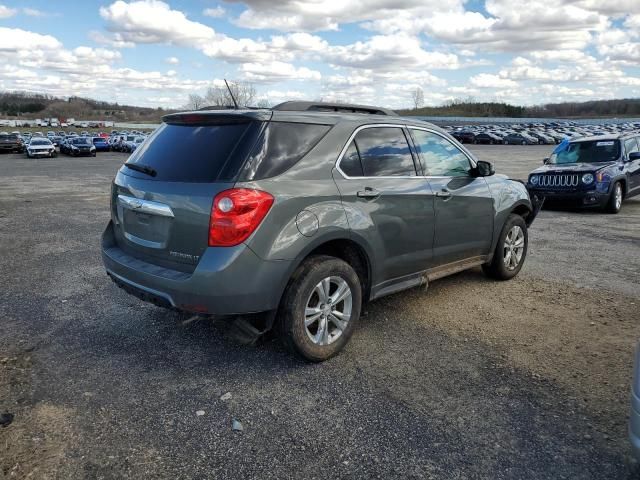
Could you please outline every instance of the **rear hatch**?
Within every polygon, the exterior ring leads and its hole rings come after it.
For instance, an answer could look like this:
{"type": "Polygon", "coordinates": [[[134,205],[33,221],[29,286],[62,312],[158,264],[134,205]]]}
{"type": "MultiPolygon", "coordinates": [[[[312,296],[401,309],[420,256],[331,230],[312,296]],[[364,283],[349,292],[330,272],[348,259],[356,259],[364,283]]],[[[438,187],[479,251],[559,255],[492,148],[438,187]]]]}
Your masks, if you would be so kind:
{"type": "Polygon", "coordinates": [[[209,223],[212,204],[216,194],[233,186],[265,122],[269,120],[271,112],[201,112],[165,116],[163,123],[131,156],[119,171],[114,182],[111,201],[115,240],[119,247],[133,257],[164,267],[191,273],[208,245],[209,223]]]}

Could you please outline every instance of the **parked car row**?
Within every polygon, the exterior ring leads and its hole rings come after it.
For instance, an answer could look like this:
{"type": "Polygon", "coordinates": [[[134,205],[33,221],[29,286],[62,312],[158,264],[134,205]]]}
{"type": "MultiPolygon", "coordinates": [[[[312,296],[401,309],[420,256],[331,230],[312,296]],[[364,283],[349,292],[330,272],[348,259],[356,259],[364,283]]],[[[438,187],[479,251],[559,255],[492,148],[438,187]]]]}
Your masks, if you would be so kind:
{"type": "Polygon", "coordinates": [[[96,152],[116,151],[120,152],[131,153],[146,140],[147,136],[140,131],[126,132],[114,131],[110,134],[103,132],[97,135],[91,135],[87,132],[77,133],[67,133],[63,131],[48,131],[45,136],[42,132],[37,131],[32,133],[28,132],[0,132],[0,151],[19,153],[26,153],[28,157],[33,158],[46,156],[54,157],[57,151],[73,156],[88,155],[95,156],[96,152]]]}
{"type": "Polygon", "coordinates": [[[640,122],[593,124],[578,124],[574,122],[550,122],[546,123],[498,124],[491,124],[460,126],[445,126],[444,129],[462,143],[483,144],[528,145],[535,145],[542,144],[547,145],[560,144],[565,138],[572,139],[583,137],[614,134],[621,134],[640,129],[640,122]]]}

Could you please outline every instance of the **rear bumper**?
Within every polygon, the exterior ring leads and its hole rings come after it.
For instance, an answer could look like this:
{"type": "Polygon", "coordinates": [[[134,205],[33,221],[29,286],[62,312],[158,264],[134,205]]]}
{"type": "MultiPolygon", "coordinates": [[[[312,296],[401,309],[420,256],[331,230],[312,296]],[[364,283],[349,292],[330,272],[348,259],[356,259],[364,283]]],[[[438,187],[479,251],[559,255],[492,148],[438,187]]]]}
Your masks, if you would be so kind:
{"type": "Polygon", "coordinates": [[[181,310],[206,314],[224,315],[252,313],[273,310],[277,308],[286,283],[290,265],[289,261],[266,261],[261,259],[244,244],[234,247],[207,248],[202,256],[195,270],[190,274],[157,266],[134,257],[121,250],[115,242],[112,223],[110,222],[102,237],[102,256],[107,273],[115,283],[128,292],[146,301],[156,304],[181,310]]]}

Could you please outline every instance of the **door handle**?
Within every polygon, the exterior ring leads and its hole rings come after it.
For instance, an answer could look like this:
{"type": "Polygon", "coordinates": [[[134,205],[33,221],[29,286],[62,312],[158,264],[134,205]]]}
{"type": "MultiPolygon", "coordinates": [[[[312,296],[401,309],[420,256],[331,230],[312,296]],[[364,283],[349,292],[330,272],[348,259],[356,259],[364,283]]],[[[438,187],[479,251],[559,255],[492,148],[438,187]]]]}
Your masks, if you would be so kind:
{"type": "Polygon", "coordinates": [[[442,190],[437,192],[434,194],[438,197],[449,198],[453,195],[448,190],[442,190]]]}
{"type": "Polygon", "coordinates": [[[379,197],[381,193],[377,190],[373,188],[369,187],[365,187],[365,189],[357,192],[357,197],[362,198],[367,198],[371,199],[379,197]]]}

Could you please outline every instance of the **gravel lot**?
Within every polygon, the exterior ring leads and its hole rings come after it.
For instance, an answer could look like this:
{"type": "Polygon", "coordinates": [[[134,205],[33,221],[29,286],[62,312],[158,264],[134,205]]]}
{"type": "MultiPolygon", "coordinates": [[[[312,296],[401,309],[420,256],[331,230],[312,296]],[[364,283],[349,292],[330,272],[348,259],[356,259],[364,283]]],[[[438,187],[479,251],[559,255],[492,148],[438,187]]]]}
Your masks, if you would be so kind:
{"type": "MultiPolygon", "coordinates": [[[[640,332],[640,200],[628,201],[618,216],[589,212],[543,211],[531,229],[529,258],[519,277],[509,283],[494,283],[475,270],[432,283],[428,292],[413,289],[372,303],[345,353],[319,366],[297,362],[272,339],[256,347],[237,346],[224,338],[219,323],[180,315],[144,304],[118,290],[102,271],[98,239],[107,221],[109,182],[126,156],[100,153],[97,158],[29,160],[19,155],[0,155],[0,411],[15,414],[13,423],[0,429],[0,478],[405,478],[629,478],[638,475],[638,468],[628,457],[626,423],[632,351],[640,332]],[[242,433],[231,430],[234,418],[244,425],[242,433]]],[[[494,161],[498,171],[521,179],[548,154],[549,147],[473,146],[480,159],[494,161]]]]}

